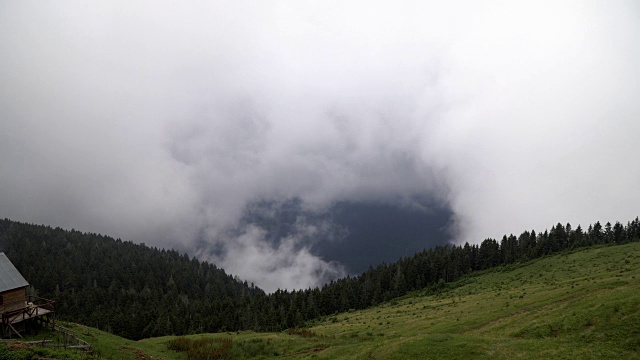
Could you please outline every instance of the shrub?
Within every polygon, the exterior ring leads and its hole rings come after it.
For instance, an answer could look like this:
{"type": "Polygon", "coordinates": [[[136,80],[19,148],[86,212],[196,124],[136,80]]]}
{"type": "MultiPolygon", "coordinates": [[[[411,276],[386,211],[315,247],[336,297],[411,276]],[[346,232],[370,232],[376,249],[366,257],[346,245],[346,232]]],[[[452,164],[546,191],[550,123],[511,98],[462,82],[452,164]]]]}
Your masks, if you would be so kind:
{"type": "Polygon", "coordinates": [[[185,352],[189,350],[193,345],[193,340],[190,339],[185,337],[178,337],[168,342],[167,349],[180,352],[185,352]]]}
{"type": "Polygon", "coordinates": [[[305,338],[315,337],[318,336],[316,333],[307,329],[300,329],[294,328],[296,329],[289,329],[288,332],[289,335],[298,335],[305,338]]]}
{"type": "Polygon", "coordinates": [[[179,337],[172,340],[168,343],[167,348],[170,350],[182,352],[187,352],[187,359],[192,360],[206,360],[231,359],[232,339],[228,338],[223,339],[217,338],[205,338],[194,340],[184,337],[179,337]]]}
{"type": "Polygon", "coordinates": [[[231,359],[232,341],[230,338],[222,339],[208,338],[210,339],[203,339],[195,340],[192,348],[187,353],[187,358],[190,360],[208,360],[227,359],[231,359]]]}

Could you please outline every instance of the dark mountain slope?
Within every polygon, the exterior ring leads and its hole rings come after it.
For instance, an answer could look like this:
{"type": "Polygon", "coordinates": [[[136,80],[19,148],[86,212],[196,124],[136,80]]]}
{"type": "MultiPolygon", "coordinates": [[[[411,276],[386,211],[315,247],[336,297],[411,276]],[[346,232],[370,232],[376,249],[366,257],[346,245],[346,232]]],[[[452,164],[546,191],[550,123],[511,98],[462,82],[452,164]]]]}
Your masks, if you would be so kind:
{"type": "Polygon", "coordinates": [[[239,327],[235,320],[235,307],[265,294],[260,290],[242,283],[215,266],[192,259],[175,251],[161,250],[99,235],[42,226],[14,222],[0,219],[0,247],[32,285],[31,290],[39,296],[56,300],[60,317],[105,329],[126,337],[134,339],[165,334],[220,330],[226,327],[239,327]]]}

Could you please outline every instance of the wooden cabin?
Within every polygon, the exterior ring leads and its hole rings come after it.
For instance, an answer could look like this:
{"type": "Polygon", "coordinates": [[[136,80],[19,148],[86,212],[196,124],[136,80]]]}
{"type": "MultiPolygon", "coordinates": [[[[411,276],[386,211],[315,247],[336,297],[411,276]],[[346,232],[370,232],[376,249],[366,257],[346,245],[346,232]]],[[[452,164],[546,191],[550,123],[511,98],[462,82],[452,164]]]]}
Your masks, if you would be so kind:
{"type": "Polygon", "coordinates": [[[55,312],[55,303],[52,301],[32,296],[27,296],[27,289],[29,284],[26,280],[19,272],[4,253],[0,251],[0,313],[1,317],[0,324],[2,333],[2,337],[10,337],[14,334],[21,337],[19,329],[24,329],[26,323],[36,320],[53,324],[55,312]]]}
{"type": "Polygon", "coordinates": [[[4,253],[0,253],[0,313],[2,313],[24,307],[27,301],[27,297],[26,290],[29,284],[10,261],[4,253]]]}

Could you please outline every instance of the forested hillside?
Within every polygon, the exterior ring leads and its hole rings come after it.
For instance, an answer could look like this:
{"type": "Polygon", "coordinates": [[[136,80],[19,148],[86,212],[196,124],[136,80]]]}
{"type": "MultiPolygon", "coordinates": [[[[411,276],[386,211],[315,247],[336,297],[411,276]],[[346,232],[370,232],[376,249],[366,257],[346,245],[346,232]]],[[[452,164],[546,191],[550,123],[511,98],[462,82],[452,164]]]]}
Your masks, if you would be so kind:
{"type": "Polygon", "coordinates": [[[249,325],[239,321],[237,308],[246,307],[252,298],[265,296],[261,290],[238,281],[214,265],[195,260],[171,250],[161,250],[99,235],[44,226],[30,225],[5,220],[0,222],[0,250],[4,251],[33,287],[39,296],[56,300],[60,317],[100,328],[128,338],[136,339],[173,333],[177,334],[238,328],[249,325]]]}
{"type": "Polygon", "coordinates": [[[403,295],[410,291],[431,287],[435,289],[473,271],[531,259],[570,249],[598,244],[622,244],[640,240],[640,222],[637,218],[626,225],[607,223],[604,227],[598,222],[585,231],[580,227],[558,224],[545,232],[525,231],[519,236],[504,236],[501,241],[486,239],[480,245],[442,246],[427,250],[389,265],[383,264],[372,268],[360,275],[334,281],[320,288],[294,291],[280,291],[267,295],[261,290],[235,279],[214,265],[201,262],[175,251],[152,248],[99,235],[4,220],[0,220],[0,247],[32,285],[37,295],[57,301],[60,317],[100,328],[131,339],[172,334],[181,334],[249,329],[260,331],[273,331],[300,326],[306,321],[320,316],[353,309],[362,309],[403,295]]]}

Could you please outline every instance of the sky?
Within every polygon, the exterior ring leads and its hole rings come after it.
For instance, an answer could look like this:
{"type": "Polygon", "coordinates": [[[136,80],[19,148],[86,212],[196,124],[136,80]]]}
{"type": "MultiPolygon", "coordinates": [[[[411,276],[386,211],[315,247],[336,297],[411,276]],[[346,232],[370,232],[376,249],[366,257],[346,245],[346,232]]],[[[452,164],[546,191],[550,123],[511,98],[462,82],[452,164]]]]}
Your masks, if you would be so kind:
{"type": "Polygon", "coordinates": [[[106,234],[139,243],[185,250],[269,291],[315,286],[350,272],[348,259],[328,255],[355,246],[385,249],[385,241],[349,240],[349,229],[332,215],[343,203],[364,214],[362,204],[424,214],[434,224],[433,233],[424,235],[424,247],[445,243],[478,243],[487,238],[549,228],[558,222],[587,225],[596,221],[628,221],[640,215],[640,4],[636,1],[593,2],[589,1],[346,1],[99,1],[0,1],[0,217],[106,234]],[[285,233],[272,232],[282,208],[294,201],[298,207],[285,233]]]}

